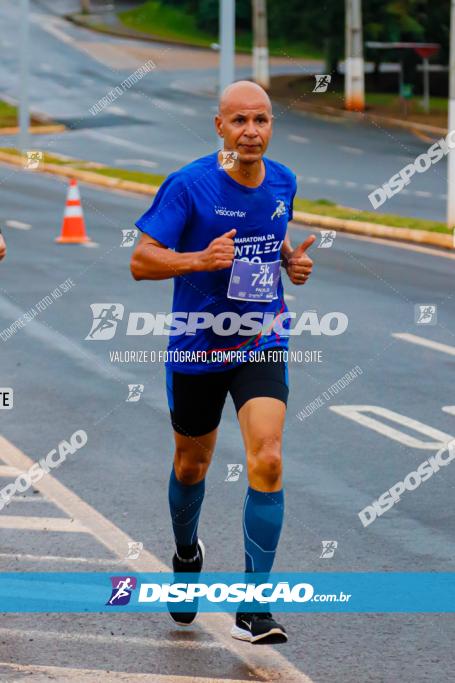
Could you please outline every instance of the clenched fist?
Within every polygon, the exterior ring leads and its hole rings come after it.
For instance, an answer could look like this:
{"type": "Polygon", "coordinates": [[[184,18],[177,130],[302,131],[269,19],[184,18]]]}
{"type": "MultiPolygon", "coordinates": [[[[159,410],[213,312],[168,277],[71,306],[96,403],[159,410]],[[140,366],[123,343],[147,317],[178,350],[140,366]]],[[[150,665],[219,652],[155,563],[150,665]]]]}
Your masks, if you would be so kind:
{"type": "Polygon", "coordinates": [[[235,255],[234,246],[234,237],[236,234],[236,228],[213,240],[206,249],[198,253],[196,270],[201,271],[215,271],[231,267],[235,255]]]}

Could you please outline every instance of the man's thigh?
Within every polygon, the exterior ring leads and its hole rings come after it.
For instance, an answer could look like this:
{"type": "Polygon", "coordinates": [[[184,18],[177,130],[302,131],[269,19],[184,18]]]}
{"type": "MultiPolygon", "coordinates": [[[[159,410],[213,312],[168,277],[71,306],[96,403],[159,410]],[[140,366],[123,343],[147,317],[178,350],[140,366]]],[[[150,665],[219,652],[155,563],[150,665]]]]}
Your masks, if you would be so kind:
{"type": "MultiPolygon", "coordinates": [[[[172,425],[176,434],[188,439],[208,435],[216,430],[219,425],[229,386],[229,378],[225,372],[196,374],[187,374],[175,372],[168,368],[166,374],[167,393],[172,425]]],[[[181,439],[180,442],[189,443],[181,439]]]]}

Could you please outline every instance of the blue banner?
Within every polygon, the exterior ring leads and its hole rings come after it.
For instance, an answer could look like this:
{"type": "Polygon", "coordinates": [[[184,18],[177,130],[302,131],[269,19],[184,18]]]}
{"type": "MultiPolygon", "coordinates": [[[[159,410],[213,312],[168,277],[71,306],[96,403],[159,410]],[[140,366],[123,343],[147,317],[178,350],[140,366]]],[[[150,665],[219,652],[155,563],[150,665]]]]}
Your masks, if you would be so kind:
{"type": "Polygon", "coordinates": [[[204,572],[200,574],[179,574],[175,580],[173,573],[85,573],[63,572],[58,573],[4,572],[0,574],[0,612],[110,612],[114,613],[135,612],[194,611],[196,599],[199,612],[234,612],[241,607],[242,611],[372,613],[455,613],[455,573],[297,573],[285,572],[266,575],[257,574],[204,572]]]}

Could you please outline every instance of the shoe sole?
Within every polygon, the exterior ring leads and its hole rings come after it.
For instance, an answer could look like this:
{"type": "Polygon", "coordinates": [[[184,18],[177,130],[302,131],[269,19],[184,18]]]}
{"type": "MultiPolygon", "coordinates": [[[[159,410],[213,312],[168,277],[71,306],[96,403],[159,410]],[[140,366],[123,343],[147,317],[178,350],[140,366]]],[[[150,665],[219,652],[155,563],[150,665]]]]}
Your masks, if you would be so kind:
{"type": "MultiPolygon", "coordinates": [[[[188,622],[181,622],[177,620],[173,617],[171,612],[168,612],[168,615],[173,624],[177,625],[184,628],[192,625],[195,621],[197,617],[198,613],[196,612],[193,619],[188,622]]],[[[202,541],[199,538],[198,543],[200,548],[202,557],[202,567],[205,559],[205,547],[202,541]]]]}
{"type": "Polygon", "coordinates": [[[287,634],[278,628],[272,628],[269,632],[253,637],[249,631],[242,629],[235,625],[231,628],[231,636],[236,639],[248,642],[252,644],[277,644],[287,642],[288,638],[287,634]]]}

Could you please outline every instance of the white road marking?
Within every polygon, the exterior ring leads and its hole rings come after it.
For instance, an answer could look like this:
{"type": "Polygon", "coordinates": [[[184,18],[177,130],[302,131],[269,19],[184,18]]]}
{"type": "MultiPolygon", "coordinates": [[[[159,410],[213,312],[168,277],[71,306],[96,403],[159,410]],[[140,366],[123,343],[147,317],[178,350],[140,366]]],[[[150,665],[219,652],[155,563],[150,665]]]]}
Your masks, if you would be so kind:
{"type": "Polygon", "coordinates": [[[415,195],[428,198],[433,196],[431,192],[426,191],[422,191],[416,190],[414,193],[415,195]]]}
{"type": "Polygon", "coordinates": [[[42,15],[34,13],[30,13],[30,18],[32,22],[39,25],[41,29],[46,31],[55,37],[59,40],[65,43],[74,45],[76,41],[71,36],[67,34],[58,27],[57,23],[61,25],[63,23],[53,18],[48,15],[42,15]]]}
{"type": "Polygon", "coordinates": [[[141,159],[136,159],[133,158],[129,159],[116,159],[114,163],[117,164],[132,164],[138,166],[146,167],[151,168],[155,168],[159,166],[159,163],[154,161],[141,159]]]}
{"type": "Polygon", "coordinates": [[[147,147],[141,144],[132,142],[118,138],[113,135],[108,134],[97,131],[85,130],[83,133],[86,137],[107,142],[118,146],[141,152],[142,154],[145,152],[150,154],[150,156],[156,156],[170,159],[178,161],[183,161],[187,162],[192,161],[190,157],[185,156],[171,152],[167,152],[157,148],[147,147]]]}
{"type": "Polygon", "coordinates": [[[212,649],[216,650],[225,649],[221,644],[214,641],[160,639],[147,637],[133,636],[116,636],[82,632],[77,633],[61,631],[53,631],[33,629],[12,629],[0,627],[0,635],[4,637],[9,634],[16,637],[43,639],[60,640],[68,642],[79,642],[96,643],[112,645],[113,644],[118,647],[123,645],[132,646],[155,647],[167,647],[176,645],[185,649],[212,649]]]}
{"type": "Polygon", "coordinates": [[[370,184],[364,184],[363,187],[365,189],[371,190],[375,190],[377,187],[376,185],[370,184]]]}
{"type": "Polygon", "coordinates": [[[95,241],[89,240],[91,241],[83,242],[79,245],[85,248],[97,248],[100,246],[99,243],[93,242],[95,241]]]}
{"type": "Polygon", "coordinates": [[[338,146],[339,149],[348,153],[353,154],[360,155],[364,153],[364,152],[365,151],[360,148],[347,146],[340,145],[342,146],[338,146]]]}
{"type": "Polygon", "coordinates": [[[296,297],[293,295],[286,293],[284,295],[284,299],[288,301],[294,301],[296,297]]]}
{"type": "MultiPolygon", "coordinates": [[[[52,562],[63,562],[88,564],[113,566],[115,565],[122,564],[122,561],[118,559],[89,558],[72,556],[68,557],[63,556],[45,555],[44,556],[31,554],[17,553],[0,553],[0,558],[11,559],[16,559],[21,561],[25,561],[27,560],[35,562],[49,561],[52,562]]],[[[40,498],[41,502],[48,502],[44,498],[40,498]]]]}
{"type": "Polygon", "coordinates": [[[445,406],[441,408],[443,411],[452,415],[455,415],[455,406],[445,406]]]}
{"type": "Polygon", "coordinates": [[[289,134],[288,137],[289,140],[296,142],[306,144],[304,143],[308,143],[311,141],[307,138],[302,136],[291,134],[289,134]]]}
{"type": "Polygon", "coordinates": [[[3,515],[0,518],[0,528],[5,529],[14,529],[44,531],[84,533],[90,533],[84,525],[73,519],[54,517],[37,517],[25,516],[3,515]]]}
{"type": "Polygon", "coordinates": [[[16,495],[15,495],[10,498],[11,503],[12,502],[37,503],[44,503],[48,502],[43,497],[35,495],[24,496],[16,495]]]}
{"type": "MultiPolygon", "coordinates": [[[[286,683],[313,683],[312,679],[299,670],[280,653],[265,644],[258,650],[246,649],[233,640],[229,632],[233,618],[223,613],[201,615],[199,623],[203,629],[249,667],[249,676],[265,677],[271,680],[278,671],[286,683]]],[[[130,537],[82,499],[52,476],[48,474],[33,486],[89,532],[115,555],[123,560],[129,543],[134,542],[130,537]]],[[[34,464],[32,460],[0,434],[0,456],[4,462],[23,471],[27,470],[34,464]]],[[[145,548],[137,560],[125,560],[124,564],[136,572],[147,572],[170,571],[170,569],[145,548]]],[[[160,679],[155,676],[152,680],[156,681],[160,679]]],[[[133,680],[130,675],[128,681],[133,680]]]]}
{"type": "Polygon", "coordinates": [[[358,185],[358,183],[353,181],[344,181],[343,185],[344,184],[347,187],[357,187],[358,185]]]}
{"type": "Polygon", "coordinates": [[[12,467],[4,465],[0,465],[0,477],[9,477],[7,478],[16,477],[23,472],[14,467],[12,467]]]}
{"type": "Polygon", "coordinates": [[[341,405],[337,406],[330,406],[330,410],[373,430],[404,445],[414,448],[430,450],[437,450],[451,441],[454,437],[448,434],[414,419],[379,406],[369,405],[341,405]],[[390,426],[386,423],[366,415],[366,413],[372,413],[437,440],[435,441],[423,441],[390,426]]]}
{"type": "Polygon", "coordinates": [[[340,184],[340,181],[337,179],[326,179],[325,183],[332,186],[336,186],[340,184]]]}
{"type": "MultiPolygon", "coordinates": [[[[111,566],[115,565],[122,564],[122,560],[115,558],[91,558],[72,556],[42,555],[38,555],[26,553],[8,553],[0,552],[0,558],[10,559],[27,560],[36,562],[37,561],[62,562],[79,563],[99,565],[107,565],[111,566]]],[[[41,497],[40,501],[50,503],[41,497]]]]}
{"type": "Polygon", "coordinates": [[[316,177],[307,177],[306,180],[307,182],[316,183],[320,183],[321,181],[321,179],[316,177]]]}
{"type": "MultiPolygon", "coordinates": [[[[31,665],[22,665],[5,662],[0,662],[1,667],[15,673],[32,674],[34,683],[47,683],[52,680],[62,683],[70,683],[74,680],[78,683],[92,683],[96,681],[100,683],[109,683],[113,682],[132,683],[245,683],[245,679],[234,679],[177,675],[149,674],[113,671],[109,670],[68,668],[51,666],[31,665]]],[[[248,680],[252,683],[259,683],[260,678],[248,680]]],[[[309,680],[304,677],[302,681],[309,680]]],[[[154,642],[149,639],[149,643],[154,642]]]]}
{"type": "Polygon", "coordinates": [[[110,105],[106,107],[106,111],[108,111],[111,113],[124,116],[127,115],[127,111],[123,108],[115,105],[110,105]]]}
{"type": "Polygon", "coordinates": [[[422,346],[441,352],[445,353],[449,355],[455,356],[455,347],[438,342],[427,339],[413,334],[407,333],[392,333],[392,337],[411,343],[422,346]]]}
{"type": "Polygon", "coordinates": [[[31,224],[20,221],[14,220],[7,220],[6,219],[5,224],[8,228],[12,228],[22,230],[28,230],[32,228],[31,224]]]}
{"type": "Polygon", "coordinates": [[[156,98],[150,98],[153,105],[160,109],[167,111],[173,111],[177,114],[183,114],[191,116],[197,116],[198,112],[192,107],[182,106],[180,104],[154,97],[156,98]]]}

